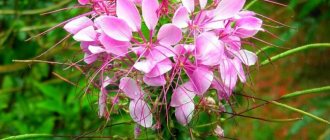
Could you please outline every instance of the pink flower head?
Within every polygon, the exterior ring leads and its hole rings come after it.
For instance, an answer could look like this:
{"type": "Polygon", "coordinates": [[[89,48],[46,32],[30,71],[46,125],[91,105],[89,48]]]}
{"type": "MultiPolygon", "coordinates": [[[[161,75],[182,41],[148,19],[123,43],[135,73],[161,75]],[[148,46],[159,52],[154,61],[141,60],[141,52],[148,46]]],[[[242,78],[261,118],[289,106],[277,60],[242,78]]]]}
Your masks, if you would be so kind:
{"type": "MultiPolygon", "coordinates": [[[[80,15],[65,22],[64,29],[73,36],[74,41],[79,42],[84,55],[84,62],[91,67],[90,71],[96,70],[89,82],[100,89],[98,104],[99,108],[99,116],[108,118],[112,114],[108,110],[107,101],[113,98],[111,111],[115,105],[129,104],[124,109],[128,110],[131,117],[138,125],[147,128],[160,128],[160,120],[159,115],[154,115],[157,123],[153,126],[153,113],[159,113],[159,107],[166,109],[166,117],[168,117],[168,107],[163,105],[169,104],[175,111],[176,120],[182,125],[186,125],[192,120],[195,110],[199,108],[194,99],[205,103],[204,96],[208,94],[211,89],[216,89],[219,100],[229,100],[238,82],[245,83],[247,79],[245,72],[249,66],[255,65],[258,58],[256,54],[244,48],[248,44],[244,39],[254,37],[259,31],[263,31],[261,19],[257,18],[255,12],[242,10],[246,0],[215,0],[211,3],[207,0],[183,0],[179,2],[152,0],[78,0],[79,4],[92,7],[90,12],[80,15]],[[116,87],[117,93],[114,97],[109,97],[107,87],[109,85],[116,87]],[[129,103],[122,99],[122,93],[129,99],[129,103]],[[95,77],[100,78],[99,82],[95,82],[95,77]],[[168,94],[172,97],[167,100],[168,94]],[[150,101],[158,101],[155,103],[150,101]]],[[[222,135],[221,129],[217,128],[214,132],[218,135],[222,135]]],[[[140,134],[140,127],[136,127],[136,135],[140,134]]]]}

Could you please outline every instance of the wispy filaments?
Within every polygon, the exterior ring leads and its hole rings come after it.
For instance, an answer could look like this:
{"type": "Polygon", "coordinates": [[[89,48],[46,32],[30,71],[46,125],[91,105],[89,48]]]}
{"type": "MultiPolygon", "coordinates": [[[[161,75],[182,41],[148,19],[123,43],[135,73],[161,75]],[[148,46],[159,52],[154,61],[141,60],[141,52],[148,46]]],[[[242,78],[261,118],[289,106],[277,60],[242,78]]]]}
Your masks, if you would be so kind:
{"type": "MultiPolygon", "coordinates": [[[[99,99],[99,116],[109,119],[113,106],[125,101],[117,97],[123,93],[129,100],[128,109],[133,120],[142,127],[151,128],[156,128],[153,122],[156,120],[157,128],[160,126],[157,117],[168,117],[168,112],[164,115],[159,115],[161,110],[158,106],[163,106],[167,109],[167,104],[175,109],[175,116],[180,124],[187,125],[193,117],[195,108],[194,98],[203,98],[210,89],[216,89],[218,96],[218,100],[228,100],[236,86],[238,79],[243,83],[247,82],[244,68],[254,65],[257,60],[256,54],[243,48],[242,43],[244,39],[254,37],[258,31],[263,31],[262,26],[263,21],[255,16],[255,12],[242,10],[246,0],[231,0],[213,1],[209,4],[207,0],[192,1],[190,0],[183,0],[179,4],[164,0],[160,3],[156,0],[79,0],[80,5],[91,5],[93,14],[77,18],[65,24],[64,29],[73,35],[73,39],[80,43],[81,48],[85,55],[84,60],[88,65],[98,66],[98,61],[102,64],[94,74],[91,80],[95,80],[96,75],[100,76],[99,85],[100,90],[99,99]],[[114,94],[106,90],[108,85],[116,86],[115,101],[109,103],[109,94],[114,94]],[[170,17],[170,23],[161,22],[161,16],[170,17]],[[167,94],[171,94],[171,100],[166,99],[167,94]],[[158,91],[157,94],[150,91],[158,91]]],[[[219,129],[214,131],[221,137],[223,132],[219,129]]]]}

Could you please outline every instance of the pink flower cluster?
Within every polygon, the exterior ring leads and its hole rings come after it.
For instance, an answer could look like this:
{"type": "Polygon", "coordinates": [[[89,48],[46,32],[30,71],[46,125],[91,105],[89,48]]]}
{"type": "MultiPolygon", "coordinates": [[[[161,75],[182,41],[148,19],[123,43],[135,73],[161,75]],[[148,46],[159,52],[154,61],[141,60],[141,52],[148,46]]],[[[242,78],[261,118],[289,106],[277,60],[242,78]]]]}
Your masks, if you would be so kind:
{"type": "MultiPolygon", "coordinates": [[[[129,110],[131,116],[135,122],[146,128],[153,127],[153,114],[158,105],[152,102],[151,93],[161,103],[168,104],[175,109],[175,115],[179,123],[186,125],[191,121],[195,109],[194,98],[197,94],[202,99],[209,89],[216,89],[220,100],[229,98],[239,79],[242,83],[246,82],[244,67],[254,65],[257,60],[256,54],[242,48],[243,39],[253,37],[258,31],[262,30],[262,21],[251,11],[242,10],[246,0],[215,0],[211,3],[206,0],[181,0],[182,2],[171,3],[167,0],[160,1],[152,0],[78,0],[81,5],[91,5],[92,10],[88,16],[78,16],[65,25],[64,29],[73,35],[73,39],[81,43],[81,48],[85,54],[84,61],[88,64],[103,63],[98,71],[112,71],[111,75],[100,74],[99,116],[109,116],[107,104],[109,94],[105,88],[109,85],[118,85],[118,94],[123,93],[130,99],[129,110]],[[172,18],[169,23],[159,22],[163,18],[172,18]],[[168,93],[172,93],[170,103],[165,99],[168,93]],[[146,92],[150,87],[158,93],[146,92]],[[150,105],[155,105],[151,109],[150,105]]],[[[117,97],[113,104],[119,103],[117,97]]]]}

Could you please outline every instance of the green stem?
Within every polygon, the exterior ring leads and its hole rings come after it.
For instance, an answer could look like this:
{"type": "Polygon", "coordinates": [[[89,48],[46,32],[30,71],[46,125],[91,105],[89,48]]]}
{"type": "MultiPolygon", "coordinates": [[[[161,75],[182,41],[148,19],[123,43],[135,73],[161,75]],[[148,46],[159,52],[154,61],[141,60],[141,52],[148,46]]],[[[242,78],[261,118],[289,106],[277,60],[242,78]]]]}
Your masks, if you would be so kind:
{"type": "Polygon", "coordinates": [[[295,48],[284,52],[274,56],[269,59],[265,60],[260,63],[260,66],[266,65],[279,59],[290,55],[298,52],[313,48],[321,48],[330,47],[330,43],[317,43],[315,44],[310,44],[295,48]]]}
{"type": "Polygon", "coordinates": [[[306,115],[314,119],[327,124],[330,125],[330,122],[314,115],[310,113],[304,111],[290,106],[282,103],[280,103],[276,101],[272,101],[270,102],[281,107],[294,111],[301,114],[306,115]]]}
{"type": "Polygon", "coordinates": [[[245,6],[244,10],[247,10],[248,9],[255,4],[258,0],[254,0],[252,1],[245,6]]]}
{"type": "Polygon", "coordinates": [[[22,134],[24,135],[11,136],[6,138],[0,139],[3,140],[11,140],[26,139],[38,138],[53,137],[53,135],[49,134],[22,134]]]}
{"type": "Polygon", "coordinates": [[[45,8],[30,10],[19,11],[15,10],[0,10],[0,15],[12,14],[27,15],[32,15],[44,13],[46,12],[60,8],[67,4],[71,2],[73,0],[64,0],[66,1],[59,2],[59,3],[52,6],[49,6],[45,8]]]}
{"type": "Polygon", "coordinates": [[[257,57],[260,53],[267,51],[269,49],[273,48],[273,46],[268,46],[264,47],[258,50],[256,53],[257,57]]]}
{"type": "Polygon", "coordinates": [[[283,95],[285,96],[280,97],[280,99],[285,99],[297,96],[308,94],[314,93],[318,93],[326,91],[330,91],[330,86],[326,86],[322,87],[310,89],[299,91],[294,92],[289,94],[283,95]]]}

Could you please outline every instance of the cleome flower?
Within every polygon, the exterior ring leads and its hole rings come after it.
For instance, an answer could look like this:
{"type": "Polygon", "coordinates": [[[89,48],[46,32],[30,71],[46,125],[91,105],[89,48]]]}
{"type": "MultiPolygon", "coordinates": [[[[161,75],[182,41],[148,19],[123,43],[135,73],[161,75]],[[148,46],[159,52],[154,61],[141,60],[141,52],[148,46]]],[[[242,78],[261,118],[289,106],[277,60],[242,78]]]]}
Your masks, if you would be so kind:
{"type": "MultiPolygon", "coordinates": [[[[209,2],[205,0],[184,0],[177,2],[150,0],[78,0],[80,5],[91,5],[91,14],[77,17],[65,24],[64,29],[72,35],[74,40],[80,43],[81,48],[85,56],[83,60],[89,65],[99,67],[95,74],[101,77],[99,83],[100,92],[99,99],[99,116],[108,118],[114,105],[125,101],[120,99],[112,103],[110,111],[108,101],[110,92],[106,89],[107,86],[117,87],[116,99],[122,92],[129,100],[128,110],[133,120],[142,127],[152,128],[154,120],[161,120],[156,117],[169,117],[168,110],[165,115],[155,115],[160,113],[159,105],[164,103],[167,110],[167,104],[175,109],[175,117],[180,124],[187,126],[192,119],[196,108],[194,99],[203,98],[212,89],[217,90],[218,100],[228,101],[239,80],[243,83],[247,82],[245,71],[246,67],[254,65],[258,59],[255,53],[243,48],[244,44],[244,39],[254,37],[259,31],[263,31],[262,26],[262,20],[256,17],[252,11],[242,10],[246,0],[225,0],[209,2]],[[169,102],[166,98],[168,94],[172,95],[169,102]],[[172,20],[163,20],[167,18],[172,20]]],[[[220,130],[216,130],[217,135],[222,135],[220,130]]]]}

